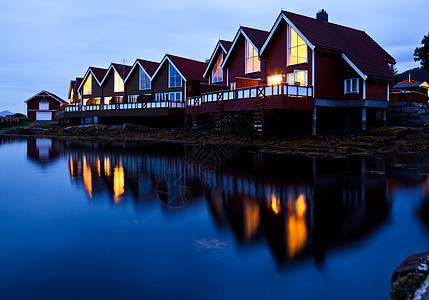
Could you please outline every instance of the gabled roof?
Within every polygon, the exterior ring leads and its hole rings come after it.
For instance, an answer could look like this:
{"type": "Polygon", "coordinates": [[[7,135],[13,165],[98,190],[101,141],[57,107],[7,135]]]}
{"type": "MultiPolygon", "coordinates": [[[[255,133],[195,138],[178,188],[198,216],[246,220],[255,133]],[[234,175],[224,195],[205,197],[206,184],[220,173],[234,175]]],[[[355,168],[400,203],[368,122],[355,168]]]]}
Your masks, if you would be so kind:
{"type": "Polygon", "coordinates": [[[297,31],[310,47],[314,47],[322,49],[327,49],[341,52],[343,57],[351,66],[356,68],[358,72],[370,77],[388,79],[393,79],[393,75],[387,63],[395,63],[394,58],[390,55],[370,37],[363,31],[324,21],[313,18],[300,15],[286,11],[282,11],[277,20],[276,25],[272,28],[270,36],[265,43],[260,54],[262,54],[270,40],[279,22],[282,18],[297,31]]]}
{"type": "Polygon", "coordinates": [[[181,57],[175,56],[170,54],[166,54],[153,75],[151,80],[153,80],[165,62],[168,61],[174,66],[185,81],[191,80],[192,81],[200,81],[206,83],[207,79],[203,77],[204,72],[207,66],[207,63],[202,62],[181,57]]]}
{"type": "Polygon", "coordinates": [[[138,66],[142,68],[150,78],[151,78],[158,67],[159,65],[159,63],[151,61],[139,59],[136,59],[136,60],[133,65],[126,78],[125,77],[125,82],[126,82],[136,66],[138,66]]]}
{"type": "Polygon", "coordinates": [[[26,103],[32,99],[38,96],[43,96],[44,93],[47,97],[50,97],[55,100],[61,103],[65,103],[67,104],[69,103],[65,101],[56,95],[47,91],[43,90],[42,91],[34,95],[30,98],[25,101],[25,103],[26,103]]]}
{"type": "Polygon", "coordinates": [[[119,64],[115,63],[111,63],[110,67],[109,68],[105,74],[102,81],[101,80],[101,85],[103,85],[110,72],[113,70],[115,70],[122,79],[123,81],[127,77],[132,68],[131,66],[127,65],[119,64]]]}
{"type": "Polygon", "coordinates": [[[82,80],[78,87],[78,91],[84,83],[86,79],[90,72],[93,75],[100,87],[101,85],[101,83],[108,70],[106,69],[94,67],[89,67],[82,80]]]}
{"type": "Polygon", "coordinates": [[[76,80],[72,80],[70,83],[68,95],[68,99],[72,98],[71,97],[71,95],[72,89],[74,91],[76,84],[76,80]]]}
{"type": "Polygon", "coordinates": [[[80,77],[76,77],[75,83],[76,81],[75,85],[75,89],[77,87],[78,88],[82,82],[83,80],[84,79],[80,77]]]}
{"type": "Polygon", "coordinates": [[[394,86],[393,88],[401,89],[402,88],[418,87],[429,88],[429,84],[425,81],[423,82],[408,82],[400,83],[394,86]]]}
{"type": "Polygon", "coordinates": [[[230,55],[233,51],[234,47],[235,47],[240,36],[243,35],[245,39],[247,39],[258,52],[260,51],[266,40],[270,34],[270,32],[262,30],[247,27],[241,26],[240,27],[234,39],[230,49],[222,65],[222,69],[230,57],[230,55]]]}
{"type": "Polygon", "coordinates": [[[219,40],[219,42],[223,47],[226,52],[228,52],[230,49],[232,45],[232,42],[230,41],[223,40],[219,40]]]}
{"type": "Polygon", "coordinates": [[[209,72],[210,70],[216,62],[216,59],[218,56],[219,51],[221,51],[226,55],[231,47],[232,46],[232,42],[223,40],[219,40],[211,56],[206,69],[203,75],[204,77],[208,77],[210,75],[209,72]]]}

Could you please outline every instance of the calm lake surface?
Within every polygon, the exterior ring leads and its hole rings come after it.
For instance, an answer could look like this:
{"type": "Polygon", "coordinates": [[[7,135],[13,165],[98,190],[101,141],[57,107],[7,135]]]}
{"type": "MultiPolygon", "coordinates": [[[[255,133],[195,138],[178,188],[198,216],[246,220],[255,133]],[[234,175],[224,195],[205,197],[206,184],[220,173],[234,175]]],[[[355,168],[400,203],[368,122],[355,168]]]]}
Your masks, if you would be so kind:
{"type": "Polygon", "coordinates": [[[408,255],[429,251],[429,160],[424,158],[385,157],[337,159],[301,158],[258,154],[249,149],[200,146],[179,146],[59,141],[48,139],[20,139],[2,138],[0,142],[0,299],[389,299],[391,274],[408,255]]]}

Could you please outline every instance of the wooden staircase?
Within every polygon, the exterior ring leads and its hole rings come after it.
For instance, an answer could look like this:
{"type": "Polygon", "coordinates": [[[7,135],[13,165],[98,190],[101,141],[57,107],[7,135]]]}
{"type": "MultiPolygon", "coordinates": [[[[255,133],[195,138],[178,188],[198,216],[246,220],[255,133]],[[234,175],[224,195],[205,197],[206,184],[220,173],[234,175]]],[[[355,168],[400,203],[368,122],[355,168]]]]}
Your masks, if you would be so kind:
{"type": "Polygon", "coordinates": [[[193,127],[197,127],[198,125],[198,121],[199,107],[197,106],[193,106],[192,109],[192,125],[193,127]]]}
{"type": "Polygon", "coordinates": [[[221,123],[222,119],[222,110],[223,106],[221,105],[224,104],[220,101],[216,102],[215,105],[214,122],[215,128],[220,128],[221,123]]]}
{"type": "Polygon", "coordinates": [[[255,136],[263,137],[264,115],[264,98],[256,98],[254,101],[255,108],[254,111],[253,120],[254,130],[255,136]]]}

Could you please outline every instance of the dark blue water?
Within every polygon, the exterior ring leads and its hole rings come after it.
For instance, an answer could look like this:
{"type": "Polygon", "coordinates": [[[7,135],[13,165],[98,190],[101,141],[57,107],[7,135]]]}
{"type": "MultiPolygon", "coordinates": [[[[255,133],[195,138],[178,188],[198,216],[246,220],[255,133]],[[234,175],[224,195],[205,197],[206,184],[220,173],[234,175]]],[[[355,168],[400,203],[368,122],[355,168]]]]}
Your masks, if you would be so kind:
{"type": "Polygon", "coordinates": [[[356,157],[344,159],[297,158],[258,154],[251,150],[221,147],[149,145],[110,143],[85,143],[38,139],[21,140],[0,139],[0,299],[275,299],[389,299],[390,279],[396,267],[409,255],[429,250],[429,160],[422,158],[380,157],[370,158],[356,157]]]}

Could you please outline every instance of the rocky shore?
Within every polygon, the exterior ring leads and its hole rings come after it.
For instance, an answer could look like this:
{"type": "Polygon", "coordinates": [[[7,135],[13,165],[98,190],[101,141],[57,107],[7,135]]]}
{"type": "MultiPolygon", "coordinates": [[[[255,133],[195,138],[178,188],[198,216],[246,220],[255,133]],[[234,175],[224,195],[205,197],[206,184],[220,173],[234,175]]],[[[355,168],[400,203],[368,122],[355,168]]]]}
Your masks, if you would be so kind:
{"type": "Polygon", "coordinates": [[[364,155],[387,154],[391,153],[407,155],[427,155],[429,147],[429,130],[425,128],[397,127],[381,127],[365,131],[355,130],[322,132],[316,136],[312,136],[309,132],[289,133],[278,135],[268,135],[262,138],[258,138],[238,132],[221,132],[203,127],[191,128],[173,128],[169,129],[153,128],[130,124],[114,126],[98,125],[86,125],[63,127],[59,126],[52,122],[48,123],[33,123],[11,128],[4,128],[0,131],[0,135],[15,136],[60,138],[71,139],[110,140],[129,142],[165,142],[185,144],[201,144],[226,145],[238,147],[256,147],[260,152],[304,156],[331,157],[340,157],[352,155],[364,155]]]}

